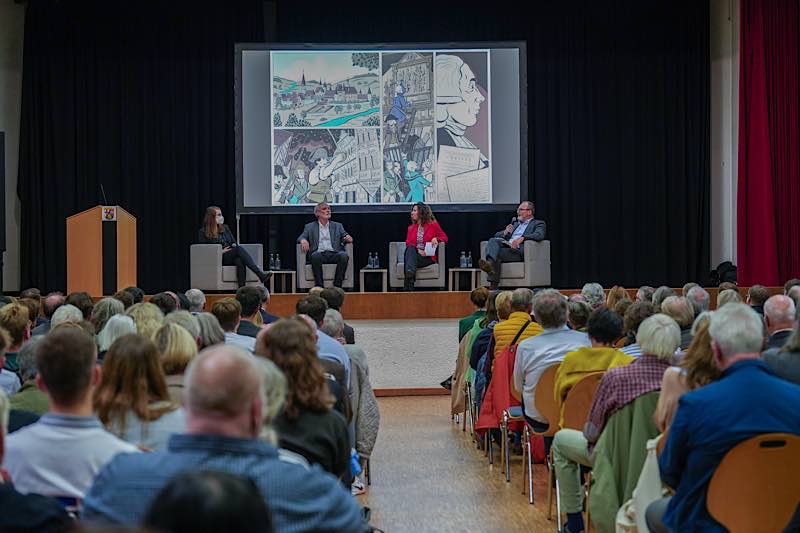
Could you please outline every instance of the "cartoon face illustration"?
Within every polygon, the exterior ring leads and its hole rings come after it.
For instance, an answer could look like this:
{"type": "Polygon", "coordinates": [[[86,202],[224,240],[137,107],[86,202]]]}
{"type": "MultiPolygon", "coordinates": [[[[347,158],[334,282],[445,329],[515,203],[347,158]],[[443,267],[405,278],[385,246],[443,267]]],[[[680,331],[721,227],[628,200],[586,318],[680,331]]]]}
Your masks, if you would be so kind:
{"type": "Polygon", "coordinates": [[[443,54],[436,57],[437,106],[441,107],[436,114],[444,114],[464,126],[473,126],[477,121],[477,116],[480,110],[480,104],[485,101],[485,97],[481,94],[476,82],[475,75],[470,66],[457,56],[443,54]]]}

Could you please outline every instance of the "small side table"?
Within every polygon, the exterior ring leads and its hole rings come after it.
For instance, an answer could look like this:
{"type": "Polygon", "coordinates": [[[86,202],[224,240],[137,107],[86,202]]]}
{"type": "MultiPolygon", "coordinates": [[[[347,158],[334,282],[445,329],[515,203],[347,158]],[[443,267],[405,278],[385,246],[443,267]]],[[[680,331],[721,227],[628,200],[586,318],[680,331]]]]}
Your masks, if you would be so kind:
{"type": "Polygon", "coordinates": [[[449,271],[449,277],[448,290],[452,292],[455,284],[458,291],[460,288],[460,274],[465,272],[470,274],[470,285],[469,290],[477,289],[478,279],[478,274],[481,270],[477,268],[451,268],[449,271]],[[457,274],[458,283],[454,283],[457,274]]]}
{"type": "Polygon", "coordinates": [[[282,292],[295,293],[296,291],[296,270],[273,270],[269,282],[269,287],[270,293],[275,293],[275,281],[278,276],[282,276],[282,283],[280,284],[282,292]],[[291,283],[287,292],[286,288],[286,276],[288,276],[291,283]]]}
{"type": "Polygon", "coordinates": [[[384,268],[363,268],[359,270],[360,288],[361,292],[366,292],[364,289],[365,278],[365,274],[374,273],[380,273],[382,278],[382,292],[387,292],[388,270],[384,268]]]}

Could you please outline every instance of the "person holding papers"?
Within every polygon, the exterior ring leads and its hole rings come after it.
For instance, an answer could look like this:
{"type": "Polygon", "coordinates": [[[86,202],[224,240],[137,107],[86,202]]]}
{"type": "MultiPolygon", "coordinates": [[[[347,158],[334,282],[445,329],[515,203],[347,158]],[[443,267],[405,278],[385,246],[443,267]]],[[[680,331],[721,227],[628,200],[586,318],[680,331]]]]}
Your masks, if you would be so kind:
{"type": "Polygon", "coordinates": [[[416,278],[416,272],[418,268],[423,268],[437,262],[436,250],[440,242],[445,243],[449,239],[436,220],[430,207],[422,202],[417,202],[412,207],[410,215],[412,223],[408,228],[404,259],[405,277],[404,290],[409,291],[413,290],[416,278]]]}
{"type": "Polygon", "coordinates": [[[541,241],[545,238],[546,226],[545,221],[533,219],[535,204],[530,201],[524,201],[518,206],[517,215],[505,229],[498,232],[488,241],[485,254],[487,258],[479,260],[479,267],[486,272],[491,291],[498,288],[501,272],[501,266],[503,262],[523,262],[523,244],[525,240],[541,241]]]}

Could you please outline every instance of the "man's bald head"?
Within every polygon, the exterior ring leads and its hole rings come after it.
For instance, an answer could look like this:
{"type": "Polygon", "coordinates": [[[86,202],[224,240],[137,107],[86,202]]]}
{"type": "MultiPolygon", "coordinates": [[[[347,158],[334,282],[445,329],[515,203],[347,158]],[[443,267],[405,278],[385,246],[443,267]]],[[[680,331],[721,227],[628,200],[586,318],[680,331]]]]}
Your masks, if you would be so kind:
{"type": "MultiPolygon", "coordinates": [[[[261,383],[259,371],[252,357],[239,348],[222,345],[215,345],[200,352],[188,367],[185,376],[184,405],[190,418],[201,422],[211,420],[230,419],[242,418],[246,422],[254,403],[261,403],[261,383]]],[[[252,428],[244,427],[248,432],[252,428]]]]}
{"type": "Polygon", "coordinates": [[[788,329],[792,328],[794,323],[796,310],[794,301],[790,297],[782,295],[775,295],[766,300],[764,307],[765,321],[770,334],[781,329],[788,329]]]}

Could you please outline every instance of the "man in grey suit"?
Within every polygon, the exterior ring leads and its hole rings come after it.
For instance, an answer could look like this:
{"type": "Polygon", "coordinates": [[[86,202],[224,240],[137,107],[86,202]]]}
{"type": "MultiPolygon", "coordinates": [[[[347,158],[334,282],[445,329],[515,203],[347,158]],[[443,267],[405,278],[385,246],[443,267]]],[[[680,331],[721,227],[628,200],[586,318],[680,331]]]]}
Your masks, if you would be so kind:
{"type": "Polygon", "coordinates": [[[331,208],[326,202],[317,204],[314,211],[317,221],[306,224],[302,233],[297,240],[311,265],[316,285],[324,288],[322,266],[324,264],[337,264],[333,284],[337,287],[341,287],[348,264],[349,258],[345,250],[345,244],[352,243],[353,239],[346,231],[341,223],[330,221],[331,215],[331,208]]]}
{"type": "Polygon", "coordinates": [[[544,221],[534,219],[534,203],[530,201],[522,201],[517,210],[517,220],[513,224],[509,224],[505,229],[498,232],[488,241],[486,249],[486,259],[480,259],[479,266],[486,274],[492,290],[497,289],[501,274],[501,266],[503,262],[518,262],[523,261],[523,244],[525,240],[541,241],[545,238],[546,226],[544,221]]]}

